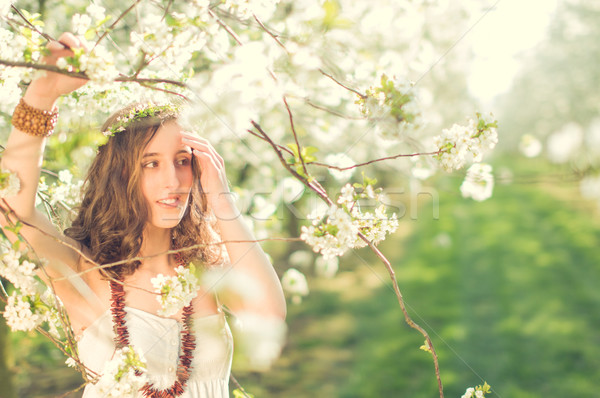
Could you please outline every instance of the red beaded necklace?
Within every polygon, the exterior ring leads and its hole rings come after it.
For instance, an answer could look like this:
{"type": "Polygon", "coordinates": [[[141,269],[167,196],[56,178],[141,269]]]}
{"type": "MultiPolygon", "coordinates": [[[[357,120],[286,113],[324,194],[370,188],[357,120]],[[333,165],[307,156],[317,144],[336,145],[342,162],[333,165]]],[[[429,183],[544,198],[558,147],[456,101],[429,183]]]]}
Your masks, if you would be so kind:
{"type": "MultiPolygon", "coordinates": [[[[156,389],[152,384],[148,383],[140,390],[145,397],[154,398],[174,398],[179,396],[184,392],[184,388],[190,376],[191,367],[195,345],[195,337],[192,331],[193,327],[193,307],[191,302],[189,305],[183,308],[183,327],[181,333],[182,344],[183,350],[180,356],[177,371],[177,379],[170,388],[163,390],[156,389]]],[[[117,349],[126,347],[130,345],[129,334],[125,320],[125,293],[122,282],[110,281],[111,295],[111,309],[115,332],[115,343],[117,349]]],[[[178,265],[185,265],[181,257],[179,253],[175,254],[178,265]]],[[[138,370],[135,374],[139,374],[138,370]]]]}

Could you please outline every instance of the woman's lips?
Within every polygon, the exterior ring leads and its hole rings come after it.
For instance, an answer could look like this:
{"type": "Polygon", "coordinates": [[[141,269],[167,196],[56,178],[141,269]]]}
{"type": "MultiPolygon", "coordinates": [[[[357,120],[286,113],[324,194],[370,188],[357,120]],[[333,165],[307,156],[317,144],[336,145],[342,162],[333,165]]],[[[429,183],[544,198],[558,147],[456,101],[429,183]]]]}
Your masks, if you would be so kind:
{"type": "Polygon", "coordinates": [[[180,200],[177,196],[177,198],[165,198],[155,202],[161,207],[169,209],[178,208],[180,207],[180,200]]]}

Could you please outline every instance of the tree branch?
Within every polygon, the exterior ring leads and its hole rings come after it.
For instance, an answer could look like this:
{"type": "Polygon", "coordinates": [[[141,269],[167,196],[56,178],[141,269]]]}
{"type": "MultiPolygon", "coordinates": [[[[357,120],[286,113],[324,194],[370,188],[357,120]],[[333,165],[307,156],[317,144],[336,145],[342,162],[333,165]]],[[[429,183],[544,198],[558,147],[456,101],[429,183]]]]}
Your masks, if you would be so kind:
{"type": "MultiPolygon", "coordinates": [[[[86,73],[82,72],[72,72],[56,67],[58,66],[18,61],[11,61],[0,59],[0,65],[3,65],[11,67],[28,68],[53,72],[83,79],[90,80],[86,73]]],[[[164,83],[173,85],[184,88],[188,88],[186,84],[180,81],[168,79],[152,78],[140,78],[136,76],[121,76],[114,79],[115,82],[129,82],[151,84],[164,83]]],[[[150,88],[158,90],[158,88],[152,87],[148,87],[150,88]]]]}

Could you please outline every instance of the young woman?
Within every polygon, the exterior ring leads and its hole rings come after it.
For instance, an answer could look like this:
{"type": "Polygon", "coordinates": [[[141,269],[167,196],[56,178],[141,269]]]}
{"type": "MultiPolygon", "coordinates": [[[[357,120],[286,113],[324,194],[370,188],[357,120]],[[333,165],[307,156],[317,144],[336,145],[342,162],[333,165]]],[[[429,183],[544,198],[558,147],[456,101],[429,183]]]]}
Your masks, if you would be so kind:
{"type": "MultiPolygon", "coordinates": [[[[39,256],[49,261],[44,269],[50,278],[64,278],[51,283],[63,303],[78,340],[79,357],[87,368],[99,374],[118,349],[131,345],[143,354],[146,361],[148,382],[138,396],[227,398],[232,349],[231,334],[215,296],[201,289],[189,305],[171,317],[158,316],[160,305],[151,280],[159,275],[175,276],[175,268],[194,259],[210,266],[229,267],[260,286],[259,293],[253,300],[227,303],[231,311],[250,311],[266,318],[285,319],[286,306],[279,279],[268,259],[243,221],[230,196],[223,160],[207,140],[184,131],[177,121],[177,114],[168,107],[130,107],[110,117],[102,129],[111,135],[106,144],[101,146],[91,166],[85,183],[83,200],[72,226],[62,234],[35,207],[35,199],[46,138],[52,131],[56,99],[84,85],[85,80],[49,73],[30,84],[13,117],[13,128],[2,157],[2,168],[16,172],[22,185],[19,194],[4,199],[17,218],[33,226],[25,226],[20,232],[39,256]],[[197,249],[168,255],[169,250],[193,246],[197,249]],[[107,264],[122,261],[119,265],[101,269],[93,264],[107,264]],[[213,244],[219,240],[227,242],[223,245],[213,244]],[[142,260],[125,261],[136,257],[142,260]]],[[[58,58],[72,55],[71,49],[85,46],[78,37],[65,32],[58,41],[48,44],[50,54],[44,61],[54,66],[58,58]]],[[[93,384],[87,384],[83,397],[107,396],[93,384]]]]}

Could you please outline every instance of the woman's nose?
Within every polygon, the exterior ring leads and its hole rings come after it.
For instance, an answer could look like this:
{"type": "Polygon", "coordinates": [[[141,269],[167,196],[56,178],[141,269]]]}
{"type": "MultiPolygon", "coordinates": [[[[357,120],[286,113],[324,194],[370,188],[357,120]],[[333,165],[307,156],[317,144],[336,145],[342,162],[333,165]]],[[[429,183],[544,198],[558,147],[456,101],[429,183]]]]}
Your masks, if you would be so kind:
{"type": "Polygon", "coordinates": [[[180,184],[179,177],[175,165],[169,165],[164,168],[162,175],[162,179],[163,179],[162,183],[164,187],[174,190],[178,188],[180,184]]]}

